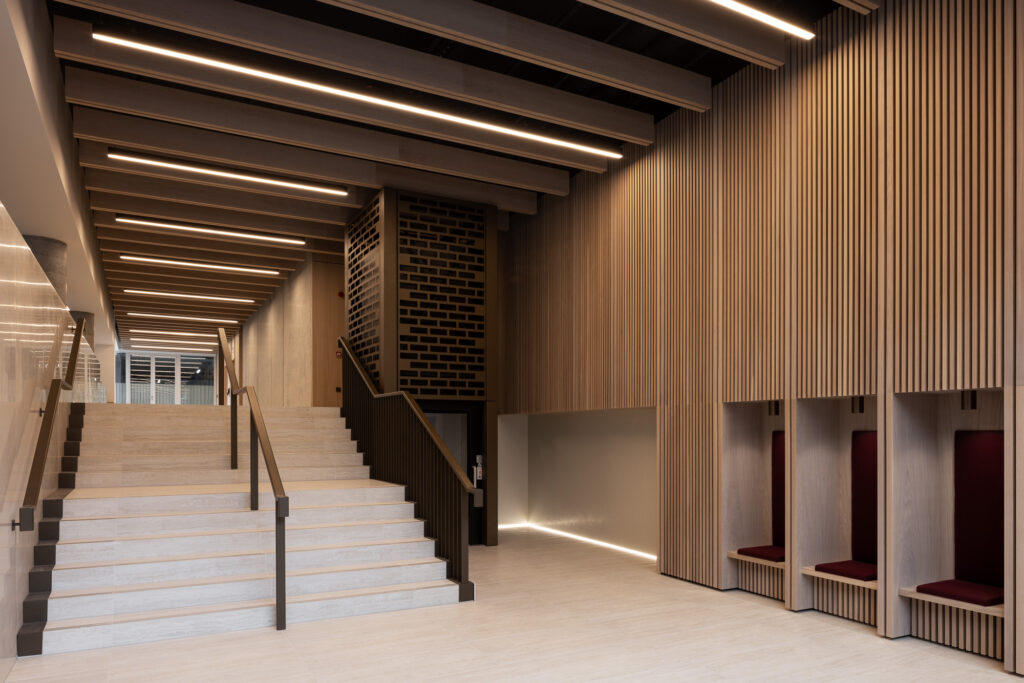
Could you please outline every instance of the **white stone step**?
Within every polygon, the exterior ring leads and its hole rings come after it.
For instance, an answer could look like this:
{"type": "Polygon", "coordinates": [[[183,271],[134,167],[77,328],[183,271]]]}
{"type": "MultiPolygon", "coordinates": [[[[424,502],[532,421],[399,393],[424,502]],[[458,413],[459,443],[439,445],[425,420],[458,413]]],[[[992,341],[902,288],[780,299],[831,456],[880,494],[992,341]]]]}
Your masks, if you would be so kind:
{"type": "MultiPolygon", "coordinates": [[[[268,550],[254,552],[216,553],[178,557],[168,557],[151,560],[109,561],[75,564],[57,564],[52,571],[52,591],[64,591],[174,581],[186,577],[220,577],[274,572],[275,556],[272,545],[268,550]]],[[[291,570],[357,565],[434,557],[435,542],[430,539],[421,538],[369,542],[347,545],[321,546],[287,549],[286,566],[291,570]]]]}
{"type": "MultiPolygon", "coordinates": [[[[165,583],[108,588],[51,592],[48,603],[48,619],[55,621],[138,612],[142,605],[148,610],[158,610],[273,598],[275,594],[275,574],[267,573],[216,578],[202,578],[165,583]]],[[[436,557],[357,566],[333,567],[287,572],[286,593],[290,596],[384,586],[445,580],[448,564],[436,557]]]]}
{"type": "MultiPolygon", "coordinates": [[[[90,487],[126,487],[201,484],[220,484],[248,482],[250,475],[248,469],[226,470],[180,470],[158,471],[86,472],[77,474],[75,486],[90,487]]],[[[369,467],[362,465],[357,466],[299,467],[278,466],[282,480],[309,481],[369,478],[369,467]]],[[[260,481],[268,481],[268,474],[262,463],[259,471],[260,481]]]]}
{"type": "MultiPolygon", "coordinates": [[[[96,488],[78,487],[64,499],[63,512],[65,517],[84,517],[117,516],[238,509],[248,509],[250,500],[248,484],[229,484],[96,488]]],[[[369,479],[306,482],[290,481],[285,485],[291,507],[303,507],[363,503],[405,502],[405,487],[369,479]]],[[[273,510],[274,499],[268,485],[261,483],[259,499],[260,509],[273,510]]]]}
{"type": "MultiPolygon", "coordinates": [[[[224,453],[212,455],[186,453],[170,456],[138,455],[118,454],[90,455],[78,458],[78,472],[150,471],[194,470],[198,469],[217,470],[230,469],[230,456],[224,453]]],[[[292,453],[275,451],[275,458],[280,467],[309,467],[362,466],[364,457],[362,453],[324,453],[316,452],[292,453]]],[[[247,451],[239,454],[239,469],[249,469],[249,455],[247,451]]],[[[265,465],[261,454],[256,460],[261,466],[265,465]]]]}
{"type": "MultiPolygon", "coordinates": [[[[225,438],[219,440],[143,439],[124,441],[116,441],[99,439],[83,441],[80,446],[80,457],[125,455],[130,456],[152,456],[172,458],[182,454],[219,456],[230,459],[230,440],[225,438]]],[[[282,454],[315,452],[330,454],[342,454],[358,452],[357,442],[347,439],[324,440],[313,442],[291,442],[283,440],[274,440],[271,436],[271,446],[276,454],[282,454]]],[[[240,440],[238,447],[239,457],[250,451],[248,440],[240,440]]]]}
{"type": "MultiPolygon", "coordinates": [[[[118,615],[97,618],[73,619],[48,622],[43,635],[43,653],[47,654],[113,646],[274,626],[274,603],[272,598],[245,602],[118,615]]],[[[446,580],[414,584],[292,596],[288,598],[288,619],[291,623],[454,603],[458,602],[458,586],[446,580]]]]}
{"type": "MultiPolygon", "coordinates": [[[[273,549],[275,540],[275,531],[273,525],[259,529],[194,532],[174,535],[166,534],[139,536],[126,536],[68,541],[62,540],[56,544],[56,566],[96,562],[152,560],[168,557],[230,552],[239,553],[273,549]]],[[[338,545],[423,538],[423,521],[412,519],[399,520],[365,521],[331,524],[299,525],[286,523],[286,549],[315,546],[338,545]]]]}
{"type": "MultiPolygon", "coordinates": [[[[273,509],[269,506],[257,511],[242,509],[214,511],[198,513],[192,512],[121,516],[81,517],[64,517],[60,523],[60,542],[100,538],[141,536],[156,530],[164,534],[267,528],[273,525],[275,520],[273,509]]],[[[414,502],[385,502],[381,503],[358,503],[304,507],[291,506],[287,524],[296,526],[414,518],[414,502]]]]}

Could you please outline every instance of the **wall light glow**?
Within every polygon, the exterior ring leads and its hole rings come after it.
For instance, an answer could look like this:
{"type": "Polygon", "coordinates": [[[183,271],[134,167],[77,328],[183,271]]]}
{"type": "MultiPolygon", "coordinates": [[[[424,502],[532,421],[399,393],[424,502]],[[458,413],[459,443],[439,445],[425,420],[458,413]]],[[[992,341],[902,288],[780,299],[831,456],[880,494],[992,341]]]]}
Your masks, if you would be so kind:
{"type": "Polygon", "coordinates": [[[657,556],[647,553],[591,538],[578,535],[547,527],[529,522],[522,522],[522,523],[499,525],[499,530],[508,529],[516,529],[525,528],[576,540],[608,549],[614,550],[653,561],[657,561],[657,556]]]}
{"type": "Polygon", "coordinates": [[[749,6],[733,0],[709,0],[712,2],[726,8],[805,40],[809,40],[815,37],[814,33],[749,6]]]}
{"type": "Polygon", "coordinates": [[[197,55],[121,38],[94,31],[92,35],[95,40],[191,63],[336,96],[369,104],[505,135],[613,159],[621,159],[622,155],[617,152],[593,147],[486,122],[357,92],[338,88],[224,61],[202,57],[197,55]]]}

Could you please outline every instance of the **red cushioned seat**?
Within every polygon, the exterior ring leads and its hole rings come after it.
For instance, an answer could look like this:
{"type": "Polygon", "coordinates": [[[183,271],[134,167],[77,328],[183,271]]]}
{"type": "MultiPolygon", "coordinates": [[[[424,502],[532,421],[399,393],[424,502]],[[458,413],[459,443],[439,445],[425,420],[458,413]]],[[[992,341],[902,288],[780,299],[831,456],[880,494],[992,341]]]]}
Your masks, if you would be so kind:
{"type": "Polygon", "coordinates": [[[984,606],[990,606],[1004,604],[1004,591],[1003,587],[980,584],[955,579],[919,585],[917,588],[918,592],[984,606]]]}
{"type": "Polygon", "coordinates": [[[783,562],[785,558],[785,548],[778,546],[771,545],[764,546],[741,548],[737,551],[739,554],[773,562],[783,562]]]}
{"type": "Polygon", "coordinates": [[[852,560],[818,564],[814,567],[818,571],[863,581],[872,581],[877,579],[877,565],[873,563],[869,563],[852,560]]]}

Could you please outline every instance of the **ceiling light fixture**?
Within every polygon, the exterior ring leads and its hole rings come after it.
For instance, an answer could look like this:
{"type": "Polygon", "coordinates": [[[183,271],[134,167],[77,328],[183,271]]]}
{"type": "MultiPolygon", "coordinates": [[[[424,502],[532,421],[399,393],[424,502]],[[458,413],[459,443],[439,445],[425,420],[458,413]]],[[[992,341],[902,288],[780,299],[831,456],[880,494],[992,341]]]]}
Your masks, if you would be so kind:
{"type": "Polygon", "coordinates": [[[207,342],[176,339],[142,338],[133,337],[130,338],[132,343],[139,343],[174,344],[189,347],[213,347],[218,344],[215,342],[207,342]]]}
{"type": "Polygon", "coordinates": [[[733,0],[709,0],[712,2],[727,9],[731,10],[805,40],[810,40],[816,37],[814,33],[749,6],[733,0]]]}
{"type": "Polygon", "coordinates": [[[614,159],[622,159],[622,153],[575,143],[569,141],[531,133],[525,131],[396,101],[338,88],[263,70],[134,41],[94,31],[92,37],[99,41],[183,61],[258,78],[404,112],[541,143],[614,159]]]}
{"type": "Polygon", "coordinates": [[[127,255],[120,255],[121,260],[150,263],[158,265],[165,265],[178,267],[204,269],[217,270],[265,275],[280,275],[279,271],[275,270],[250,268],[246,267],[211,264],[187,261],[182,261],[127,255]]]}
{"type": "Polygon", "coordinates": [[[223,324],[230,325],[237,325],[239,321],[230,319],[223,319],[200,317],[175,315],[157,314],[137,312],[127,312],[126,315],[130,317],[134,317],[158,319],[179,320],[198,322],[223,324]]]}
{"type": "Polygon", "coordinates": [[[135,349],[160,350],[165,351],[179,351],[193,354],[197,353],[197,349],[177,346],[165,346],[143,345],[137,345],[133,344],[130,348],[135,349]]]}
{"type": "Polygon", "coordinates": [[[216,338],[218,335],[211,333],[201,333],[189,332],[152,330],[130,329],[129,331],[134,334],[146,334],[183,336],[194,337],[209,337],[216,338]]]}
{"type": "Polygon", "coordinates": [[[329,187],[283,180],[204,167],[165,161],[116,152],[108,152],[107,158],[144,165],[155,166],[199,174],[241,180],[261,184],[270,185],[339,196],[348,196],[348,191],[329,187]]]}
{"type": "Polygon", "coordinates": [[[202,227],[129,218],[117,216],[114,222],[155,227],[205,234],[210,234],[236,238],[271,242],[283,244],[289,244],[302,246],[306,244],[306,240],[265,235],[253,233],[247,233],[202,227]]]}
{"type": "Polygon", "coordinates": [[[123,293],[145,296],[192,299],[202,300],[219,301],[244,304],[252,304],[256,302],[252,299],[225,297],[206,295],[200,295],[181,293],[148,290],[128,289],[124,289],[123,293]]]}

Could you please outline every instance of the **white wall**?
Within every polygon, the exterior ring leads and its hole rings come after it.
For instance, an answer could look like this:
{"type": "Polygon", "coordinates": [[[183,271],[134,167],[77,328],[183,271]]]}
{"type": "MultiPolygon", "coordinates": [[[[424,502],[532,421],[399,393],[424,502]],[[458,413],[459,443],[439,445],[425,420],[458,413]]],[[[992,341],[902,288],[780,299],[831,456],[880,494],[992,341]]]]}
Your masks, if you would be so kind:
{"type": "Polygon", "coordinates": [[[499,524],[520,522],[525,498],[527,521],[654,554],[658,552],[658,503],[655,416],[654,408],[579,412],[523,416],[502,416],[499,420],[499,524]]]}

